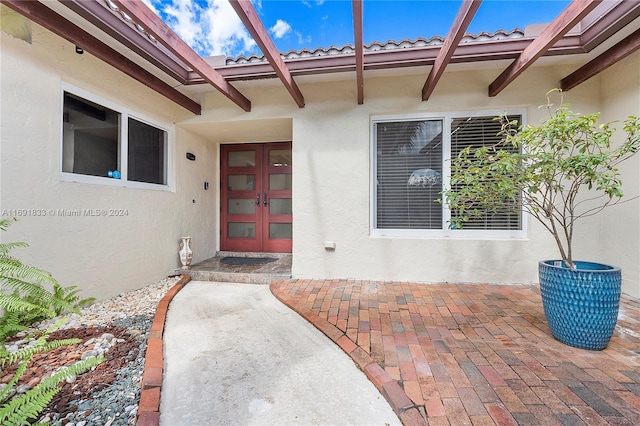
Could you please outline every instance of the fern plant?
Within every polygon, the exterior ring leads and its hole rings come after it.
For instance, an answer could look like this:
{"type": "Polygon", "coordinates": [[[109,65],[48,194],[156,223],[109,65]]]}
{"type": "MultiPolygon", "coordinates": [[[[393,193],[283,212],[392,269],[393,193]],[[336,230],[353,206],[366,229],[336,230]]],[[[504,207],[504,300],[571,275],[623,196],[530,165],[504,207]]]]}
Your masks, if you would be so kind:
{"type": "MultiPolygon", "coordinates": [[[[11,354],[5,346],[6,339],[21,330],[28,330],[28,325],[67,312],[80,313],[78,306],[93,301],[93,298],[79,299],[77,286],[63,287],[53,277],[50,273],[26,264],[11,256],[11,250],[28,245],[21,242],[12,243],[0,243],[0,369],[19,361],[18,366],[12,378],[5,388],[0,390],[0,425],[25,425],[36,419],[60,389],[57,384],[71,377],[87,371],[102,362],[103,358],[90,358],[65,367],[24,393],[13,396],[14,388],[24,374],[34,355],[53,350],[59,347],[80,343],[81,339],[69,339],[48,341],[50,333],[61,326],[65,320],[58,321],[39,337],[33,345],[21,349],[11,354]],[[52,286],[52,291],[47,290],[46,286],[52,286]]],[[[0,230],[4,232],[14,219],[1,219],[0,230]]]]}
{"type": "MultiPolygon", "coordinates": [[[[77,294],[79,290],[74,286],[66,287],[61,286],[50,273],[33,266],[27,265],[11,255],[13,249],[21,247],[27,247],[27,243],[19,242],[0,243],[0,342],[22,330],[26,330],[26,326],[60,314],[66,312],[80,313],[78,307],[93,301],[93,298],[84,299],[80,300],[77,294]],[[49,285],[53,291],[46,290],[49,285]]],[[[1,219],[0,224],[0,230],[4,231],[15,219],[1,219]]]]}
{"type": "Polygon", "coordinates": [[[63,324],[65,320],[63,319],[56,323],[37,339],[34,345],[23,348],[13,353],[9,353],[4,346],[0,346],[0,367],[3,368],[16,362],[20,362],[12,378],[5,388],[0,391],[0,425],[26,425],[37,418],[59,390],[58,384],[68,379],[85,372],[101,363],[105,359],[101,357],[94,357],[79,361],[69,366],[64,367],[23,394],[19,394],[10,399],[16,385],[25,372],[34,355],[52,350],[59,347],[73,345],[81,342],[81,339],[65,339],[48,341],[49,334],[63,324]]]}
{"type": "MultiPolygon", "coordinates": [[[[95,301],[94,297],[85,298],[81,299],[79,295],[81,290],[76,286],[70,286],[64,287],[57,283],[53,283],[53,293],[56,298],[63,300],[67,302],[76,308],[87,306],[91,304],[95,301]]],[[[53,309],[57,315],[61,314],[63,311],[53,305],[53,309]]]]}

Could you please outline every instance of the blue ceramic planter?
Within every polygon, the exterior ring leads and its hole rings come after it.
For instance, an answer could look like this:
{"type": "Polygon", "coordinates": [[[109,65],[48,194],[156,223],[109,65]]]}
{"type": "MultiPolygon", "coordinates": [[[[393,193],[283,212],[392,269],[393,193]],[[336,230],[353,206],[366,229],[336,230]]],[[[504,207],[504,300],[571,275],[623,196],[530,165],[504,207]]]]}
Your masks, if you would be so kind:
{"type": "Polygon", "coordinates": [[[592,350],[602,350],[608,345],[614,330],[618,314],[622,280],[620,268],[604,264],[576,261],[576,270],[563,267],[561,261],[550,260],[539,262],[539,280],[544,311],[553,336],[560,341],[571,346],[592,350]]]}

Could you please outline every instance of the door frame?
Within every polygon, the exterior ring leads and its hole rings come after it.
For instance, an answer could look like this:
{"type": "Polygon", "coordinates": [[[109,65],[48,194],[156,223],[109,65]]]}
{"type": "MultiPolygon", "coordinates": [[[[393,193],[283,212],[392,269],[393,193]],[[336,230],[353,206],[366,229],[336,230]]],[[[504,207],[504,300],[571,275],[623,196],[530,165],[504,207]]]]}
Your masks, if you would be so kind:
{"type": "Polygon", "coordinates": [[[292,142],[250,142],[246,143],[227,143],[219,145],[219,193],[217,198],[219,205],[219,216],[217,222],[219,247],[221,251],[288,253],[292,253],[292,238],[275,239],[269,238],[269,225],[275,223],[290,223],[293,227],[293,214],[273,214],[267,213],[271,198],[293,198],[293,190],[270,190],[269,185],[269,176],[273,173],[284,172],[292,175],[292,165],[272,167],[269,162],[269,150],[274,149],[292,149],[292,142]],[[256,188],[234,194],[247,199],[251,196],[254,200],[260,188],[260,213],[256,212],[257,216],[251,215],[239,215],[232,218],[241,222],[247,222],[256,221],[255,238],[238,238],[230,239],[225,237],[228,216],[226,199],[228,190],[223,186],[230,171],[226,163],[226,156],[230,149],[237,149],[238,151],[251,150],[256,152],[256,166],[232,170],[238,174],[249,173],[261,174],[256,177],[256,188]],[[267,194],[267,203],[265,204],[263,194],[267,194]],[[255,149],[258,144],[261,149],[255,149]]]}

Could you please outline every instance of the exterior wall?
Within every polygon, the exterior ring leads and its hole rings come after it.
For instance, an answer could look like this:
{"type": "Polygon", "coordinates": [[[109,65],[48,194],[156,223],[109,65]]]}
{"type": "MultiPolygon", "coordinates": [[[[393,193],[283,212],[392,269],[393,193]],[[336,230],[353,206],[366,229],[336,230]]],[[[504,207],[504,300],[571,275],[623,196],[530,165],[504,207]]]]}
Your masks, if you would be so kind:
{"type": "MultiPolygon", "coordinates": [[[[640,196],[640,154],[620,166],[626,202],[605,211],[603,215],[598,217],[597,227],[601,244],[596,247],[597,253],[605,262],[622,267],[623,275],[623,291],[635,297],[640,297],[640,199],[635,197],[640,196]]],[[[602,119],[606,121],[615,120],[622,120],[629,115],[640,116],[640,50],[631,56],[609,68],[599,76],[601,80],[602,112],[602,119]]],[[[617,136],[618,140],[622,139],[623,131],[619,130],[617,136]]]]}
{"type": "Polygon", "coordinates": [[[84,290],[83,295],[102,299],[148,284],[166,276],[179,266],[178,247],[180,236],[188,234],[193,237],[194,262],[214,255],[214,231],[210,224],[216,222],[215,204],[216,194],[215,186],[204,192],[203,181],[214,182],[217,159],[214,147],[198,136],[175,127],[174,123],[192,114],[87,53],[77,56],[74,46],[33,23],[31,44],[2,32],[1,97],[1,166],[0,209],[37,209],[47,211],[86,209],[126,209],[129,215],[122,217],[64,217],[48,214],[44,217],[22,217],[0,236],[3,241],[23,241],[30,244],[29,248],[15,250],[14,254],[22,260],[51,272],[62,285],[78,285],[84,290]],[[147,190],[60,181],[62,106],[62,82],[68,83],[164,124],[170,131],[170,190],[147,190]],[[194,163],[184,158],[187,151],[195,153],[198,159],[194,163]]]}
{"type": "MultiPolygon", "coordinates": [[[[555,243],[545,230],[532,219],[528,221],[528,239],[473,239],[372,237],[370,232],[371,210],[371,161],[370,120],[372,116],[426,112],[500,110],[507,108],[526,108],[528,123],[539,123],[546,115],[546,110],[537,108],[546,102],[545,93],[576,67],[532,67],[497,97],[487,98],[486,89],[502,68],[502,64],[490,69],[446,73],[428,102],[422,102],[418,96],[428,73],[398,77],[370,77],[365,80],[365,105],[356,105],[354,79],[324,83],[311,83],[301,77],[298,81],[307,105],[299,110],[281,86],[249,84],[237,86],[252,102],[252,112],[247,114],[233,107],[218,95],[211,94],[205,100],[203,116],[190,118],[180,124],[187,129],[205,127],[214,120],[217,130],[242,128],[241,122],[250,127],[254,123],[291,117],[293,124],[294,178],[294,231],[293,276],[299,278],[348,278],[382,280],[406,280],[426,282],[466,282],[521,283],[537,282],[537,264],[539,260],[559,257],[555,243]],[[335,241],[336,251],[325,251],[324,241],[335,241]]],[[[586,113],[601,110],[600,81],[595,78],[572,90],[565,97],[575,111],[586,113]]],[[[578,258],[601,246],[600,235],[590,235],[576,252],[578,258]]],[[[222,137],[212,142],[225,142],[222,137]]]]}
{"type": "MultiPolygon", "coordinates": [[[[354,108],[354,96],[346,96],[337,108],[331,108],[331,99],[319,102],[312,99],[294,120],[294,179],[295,183],[294,204],[294,275],[298,277],[340,277],[382,280],[405,280],[431,282],[475,282],[508,283],[537,282],[537,261],[558,256],[554,242],[538,224],[529,220],[528,239],[505,239],[398,238],[370,236],[370,149],[370,115],[465,110],[502,109],[510,107],[526,107],[528,122],[537,123],[544,117],[544,112],[536,107],[546,101],[544,95],[567,70],[533,68],[495,98],[487,98],[487,86],[499,74],[494,70],[452,72],[445,75],[428,102],[421,102],[419,94],[426,75],[392,79],[366,79],[365,84],[365,105],[354,108]],[[336,252],[324,251],[323,244],[325,240],[336,241],[336,252]]],[[[588,84],[572,94],[577,105],[587,110],[598,107],[598,98],[592,98],[588,84]]],[[[326,89],[320,86],[302,89],[307,96],[322,96],[326,89]]],[[[352,88],[353,82],[343,86],[343,93],[352,88]]]]}

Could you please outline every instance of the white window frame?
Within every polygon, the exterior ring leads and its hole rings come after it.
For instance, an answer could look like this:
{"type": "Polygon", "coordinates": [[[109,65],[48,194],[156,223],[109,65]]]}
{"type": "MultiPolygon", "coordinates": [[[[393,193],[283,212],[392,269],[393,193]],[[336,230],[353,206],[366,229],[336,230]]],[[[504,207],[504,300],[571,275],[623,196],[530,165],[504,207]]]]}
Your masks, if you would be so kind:
{"type": "Polygon", "coordinates": [[[116,103],[110,101],[78,87],[62,82],[61,87],[60,113],[64,110],[64,94],[69,93],[110,109],[120,114],[119,139],[121,178],[117,179],[106,177],[86,175],[63,171],[64,128],[61,115],[59,122],[60,126],[60,142],[59,159],[60,181],[119,187],[167,191],[173,191],[171,167],[173,163],[172,159],[173,133],[169,126],[138,113],[116,103]],[[167,138],[165,146],[165,184],[161,184],[133,181],[128,181],[128,125],[130,118],[157,128],[165,132],[167,138]]]}
{"type": "Polygon", "coordinates": [[[376,229],[377,217],[377,154],[375,126],[377,123],[426,120],[442,120],[443,126],[443,134],[442,138],[443,150],[442,181],[443,189],[448,189],[450,185],[451,163],[451,124],[453,119],[465,117],[496,117],[503,114],[522,116],[522,125],[526,125],[527,108],[508,108],[500,110],[493,109],[466,111],[455,111],[443,113],[419,113],[395,115],[380,115],[372,116],[370,122],[370,183],[370,236],[375,237],[429,238],[480,239],[527,239],[528,216],[523,208],[521,212],[522,230],[481,230],[449,229],[448,222],[451,216],[451,212],[447,205],[443,204],[442,229],[376,229]]]}

